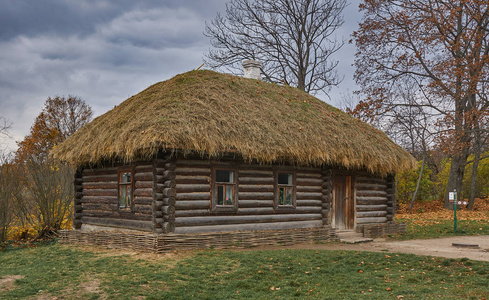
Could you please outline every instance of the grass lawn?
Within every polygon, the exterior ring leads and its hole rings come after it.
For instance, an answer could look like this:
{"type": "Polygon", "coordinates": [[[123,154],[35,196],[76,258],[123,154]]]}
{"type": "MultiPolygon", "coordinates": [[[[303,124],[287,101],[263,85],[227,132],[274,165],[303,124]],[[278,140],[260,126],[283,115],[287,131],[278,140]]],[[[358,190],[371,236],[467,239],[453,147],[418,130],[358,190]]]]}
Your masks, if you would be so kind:
{"type": "Polygon", "coordinates": [[[0,286],[0,298],[5,299],[62,297],[66,299],[97,299],[101,298],[118,299],[246,299],[283,299],[298,298],[321,299],[421,299],[441,297],[445,299],[480,299],[489,297],[489,263],[458,259],[447,259],[413,255],[364,252],[299,250],[251,251],[234,251],[214,250],[173,253],[166,255],[139,254],[114,250],[93,250],[56,244],[45,246],[0,252],[0,278],[10,278],[15,275],[20,275],[13,284],[0,286]]]}

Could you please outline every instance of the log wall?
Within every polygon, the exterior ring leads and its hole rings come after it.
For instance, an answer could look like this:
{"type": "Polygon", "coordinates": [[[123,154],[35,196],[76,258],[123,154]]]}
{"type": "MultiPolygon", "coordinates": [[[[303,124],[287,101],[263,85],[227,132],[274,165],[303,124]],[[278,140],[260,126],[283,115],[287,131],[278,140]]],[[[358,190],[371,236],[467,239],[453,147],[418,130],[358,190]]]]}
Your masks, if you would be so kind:
{"type": "Polygon", "coordinates": [[[212,166],[209,161],[200,160],[178,159],[176,163],[175,178],[176,185],[175,224],[175,233],[192,233],[255,230],[269,230],[323,227],[322,211],[323,183],[321,168],[283,169],[279,170],[285,172],[296,171],[296,207],[291,209],[274,209],[274,168],[270,166],[239,164],[220,162],[214,165],[219,168],[227,166],[237,170],[237,191],[238,207],[236,211],[213,211],[211,201],[212,193],[211,178],[212,166]]]}
{"type": "Polygon", "coordinates": [[[356,220],[357,228],[367,224],[385,223],[389,220],[388,215],[388,204],[393,200],[392,195],[388,196],[388,179],[376,177],[373,175],[366,173],[362,173],[356,176],[355,188],[356,190],[356,220]]]}
{"type": "Polygon", "coordinates": [[[80,197],[78,201],[81,206],[81,211],[79,217],[75,212],[75,221],[78,216],[82,224],[114,227],[153,232],[155,226],[153,210],[154,194],[154,165],[152,161],[149,162],[136,163],[134,167],[134,206],[132,211],[119,210],[118,189],[118,178],[119,166],[114,166],[102,168],[86,168],[81,172],[82,186],[80,197]]]}

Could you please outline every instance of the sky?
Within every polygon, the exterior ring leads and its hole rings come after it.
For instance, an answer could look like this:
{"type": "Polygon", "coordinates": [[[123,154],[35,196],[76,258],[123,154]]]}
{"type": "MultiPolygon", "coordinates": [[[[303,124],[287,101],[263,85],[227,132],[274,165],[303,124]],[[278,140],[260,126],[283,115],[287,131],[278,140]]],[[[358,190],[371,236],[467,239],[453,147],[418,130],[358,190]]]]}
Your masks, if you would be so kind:
{"type": "MultiPolygon", "coordinates": [[[[92,107],[95,117],[104,113],[131,96],[138,93],[154,83],[169,79],[177,74],[198,68],[203,62],[204,55],[211,47],[209,38],[203,35],[206,21],[211,21],[218,12],[224,13],[226,0],[52,0],[35,1],[29,0],[0,0],[0,116],[11,121],[10,138],[0,138],[1,149],[16,150],[16,143],[28,134],[36,116],[41,112],[45,100],[49,97],[74,95],[79,97],[92,107]]],[[[344,12],[345,23],[337,32],[337,39],[343,39],[347,42],[335,56],[339,63],[337,70],[343,81],[339,86],[332,89],[329,95],[316,95],[321,99],[335,106],[341,106],[341,100],[347,94],[357,89],[353,80],[354,45],[347,43],[361,18],[357,0],[351,0],[344,12]]]]}

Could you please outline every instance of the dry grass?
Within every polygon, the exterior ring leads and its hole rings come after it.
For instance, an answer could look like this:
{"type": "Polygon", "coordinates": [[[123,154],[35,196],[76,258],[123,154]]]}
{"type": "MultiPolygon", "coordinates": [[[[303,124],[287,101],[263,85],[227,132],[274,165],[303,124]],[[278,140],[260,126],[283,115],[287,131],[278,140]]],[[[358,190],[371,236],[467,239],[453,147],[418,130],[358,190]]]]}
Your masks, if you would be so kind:
{"type": "Polygon", "coordinates": [[[349,168],[364,168],[376,173],[385,174],[415,167],[415,161],[407,152],[393,142],[382,132],[295,88],[204,70],[180,74],[169,80],[158,83],[137,94],[91,122],[53,150],[54,155],[75,165],[98,162],[104,159],[120,158],[127,162],[142,157],[151,157],[160,150],[194,152],[206,157],[216,158],[226,153],[234,154],[246,161],[255,161],[261,163],[289,163],[301,165],[318,165],[327,164],[343,166],[349,168]]]}

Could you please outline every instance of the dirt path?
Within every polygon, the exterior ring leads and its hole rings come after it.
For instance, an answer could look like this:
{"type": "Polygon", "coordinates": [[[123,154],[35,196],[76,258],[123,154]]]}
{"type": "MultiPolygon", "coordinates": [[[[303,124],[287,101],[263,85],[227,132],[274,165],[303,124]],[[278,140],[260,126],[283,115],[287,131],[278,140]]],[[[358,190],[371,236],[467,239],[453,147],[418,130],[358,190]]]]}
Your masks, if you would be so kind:
{"type": "MultiPolygon", "coordinates": [[[[305,244],[286,246],[290,249],[303,249],[326,250],[346,250],[363,251],[382,252],[409,253],[419,255],[423,255],[436,256],[450,258],[468,258],[472,260],[489,261],[489,235],[483,236],[465,236],[434,239],[395,241],[387,241],[384,239],[376,239],[372,242],[355,244],[331,243],[321,244],[305,244]],[[452,246],[453,243],[460,244],[464,244],[479,245],[478,249],[456,247],[452,246]]],[[[282,249],[285,247],[270,247],[261,247],[253,248],[253,250],[265,250],[282,249]]]]}

